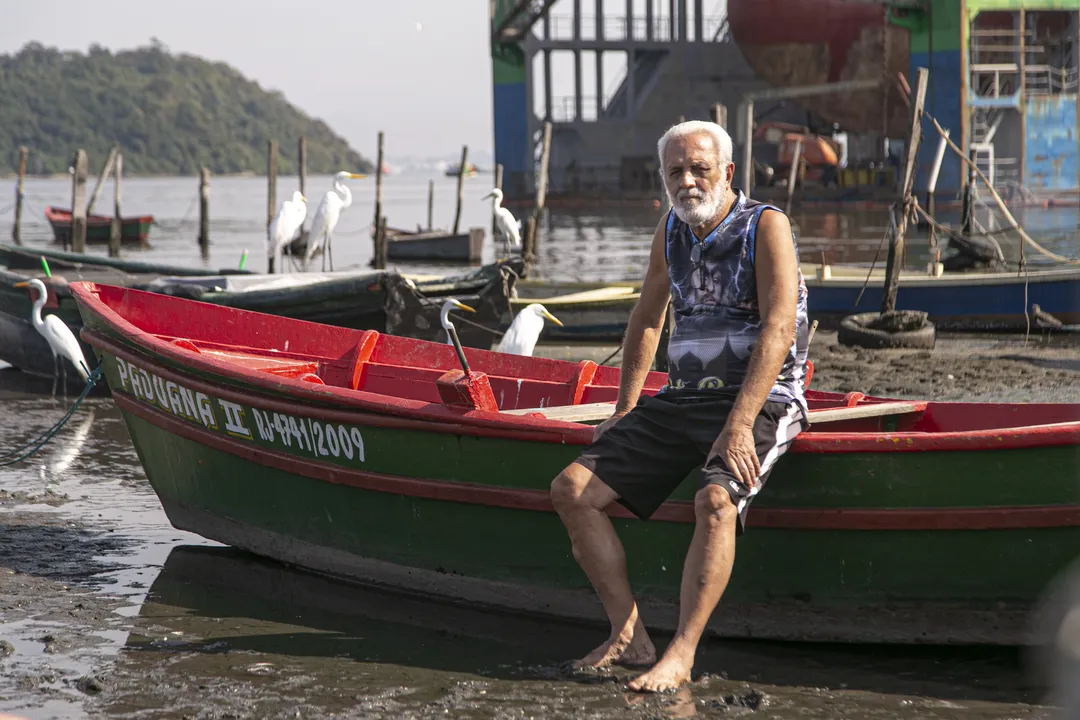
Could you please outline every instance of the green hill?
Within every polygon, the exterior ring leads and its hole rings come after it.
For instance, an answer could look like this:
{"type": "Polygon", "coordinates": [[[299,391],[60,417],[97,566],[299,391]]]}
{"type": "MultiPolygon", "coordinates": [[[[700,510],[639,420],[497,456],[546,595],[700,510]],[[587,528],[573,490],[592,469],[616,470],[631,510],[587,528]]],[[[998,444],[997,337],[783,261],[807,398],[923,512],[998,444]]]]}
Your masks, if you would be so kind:
{"type": "Polygon", "coordinates": [[[30,42],[14,55],[0,55],[0,174],[15,171],[19,145],[29,147],[31,174],[66,172],[77,149],[87,150],[92,173],[99,171],[111,147],[118,143],[124,156],[125,175],[196,174],[203,165],[216,174],[246,172],[265,173],[267,140],[279,142],[279,173],[296,174],[298,138],[307,137],[307,171],[316,173],[340,171],[370,172],[374,167],[322,121],[310,117],[290,104],[280,93],[265,90],[230,66],[187,55],[169,53],[156,39],[150,46],[114,53],[95,45],[87,53],[65,52],[30,42]]]}

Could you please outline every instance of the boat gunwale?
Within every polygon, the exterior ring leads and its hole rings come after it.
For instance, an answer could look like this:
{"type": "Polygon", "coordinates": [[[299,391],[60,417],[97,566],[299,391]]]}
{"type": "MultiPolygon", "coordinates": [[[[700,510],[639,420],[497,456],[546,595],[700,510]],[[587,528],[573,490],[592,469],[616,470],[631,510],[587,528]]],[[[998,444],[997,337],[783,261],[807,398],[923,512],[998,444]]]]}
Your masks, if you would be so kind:
{"type": "MultiPolygon", "coordinates": [[[[235,401],[267,405],[270,396],[282,396],[325,405],[311,409],[322,414],[341,412],[353,423],[439,431],[458,434],[583,445],[591,443],[594,429],[591,425],[527,416],[477,410],[461,411],[441,404],[360,390],[311,383],[245,368],[221,359],[200,356],[138,328],[99,298],[96,283],[81,281],[69,285],[77,301],[100,318],[146,358],[124,348],[113,339],[84,326],[80,334],[89,345],[134,362],[154,364],[156,372],[167,373],[189,385],[201,384],[203,391],[219,395],[230,394],[235,401]],[[220,379],[216,383],[173,371],[166,361],[220,379]],[[242,390],[235,387],[236,381],[246,385],[242,390]]],[[[977,430],[876,432],[854,431],[815,432],[811,426],[793,441],[791,452],[841,453],[870,452],[980,451],[1080,445],[1080,420],[1046,425],[1025,425],[977,430]]]]}

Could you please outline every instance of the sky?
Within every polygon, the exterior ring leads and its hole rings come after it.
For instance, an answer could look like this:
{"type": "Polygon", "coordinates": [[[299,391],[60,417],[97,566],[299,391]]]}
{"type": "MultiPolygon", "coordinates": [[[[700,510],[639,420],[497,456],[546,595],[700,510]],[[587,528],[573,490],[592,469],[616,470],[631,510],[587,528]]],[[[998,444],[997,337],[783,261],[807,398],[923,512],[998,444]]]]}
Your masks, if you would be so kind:
{"type": "Polygon", "coordinates": [[[116,51],[146,45],[156,36],[172,53],[188,53],[228,63],[265,88],[281,91],[289,101],[310,115],[323,119],[365,157],[375,159],[378,130],[384,130],[387,158],[459,156],[462,143],[470,146],[470,156],[493,153],[491,63],[488,35],[488,0],[346,0],[312,3],[282,0],[37,0],[3,0],[0,53],[13,53],[31,40],[63,50],[85,50],[94,42],[116,51]]]}
{"type": "MultiPolygon", "coordinates": [[[[489,0],[341,0],[313,3],[281,0],[1,0],[0,53],[14,53],[31,40],[63,50],[85,51],[94,42],[115,51],[147,45],[155,37],[174,53],[186,53],[228,63],[265,88],[281,91],[294,106],[324,121],[364,156],[375,159],[378,131],[385,131],[386,160],[459,158],[462,144],[468,144],[471,158],[480,163],[493,155],[492,73],[489,34],[489,0]]],[[[573,58],[570,52],[553,53],[553,97],[559,108],[573,105],[573,58]]],[[[625,57],[604,53],[605,96],[615,91],[625,70],[625,57]]],[[[553,31],[558,36],[569,31],[573,2],[560,0],[551,8],[553,31]]],[[[595,58],[583,56],[583,95],[596,97],[595,58]]],[[[626,0],[602,0],[606,18],[617,27],[626,7],[626,0]]],[[[582,0],[583,34],[591,38],[597,0],[582,0]]],[[[723,17],[727,0],[704,0],[704,14],[712,18],[723,17]]],[[[537,109],[543,106],[542,62],[539,54],[535,59],[537,109]]],[[[631,0],[638,22],[644,17],[646,0],[631,0]]],[[[667,0],[653,0],[658,17],[666,12],[667,0]]]]}

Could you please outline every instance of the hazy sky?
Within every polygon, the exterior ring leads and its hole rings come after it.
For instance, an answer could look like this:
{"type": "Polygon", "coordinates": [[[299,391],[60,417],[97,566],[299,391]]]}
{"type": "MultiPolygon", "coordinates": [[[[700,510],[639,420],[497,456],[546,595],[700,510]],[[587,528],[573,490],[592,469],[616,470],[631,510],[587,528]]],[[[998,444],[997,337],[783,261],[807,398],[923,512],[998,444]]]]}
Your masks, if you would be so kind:
{"type": "MultiPolygon", "coordinates": [[[[114,50],[146,45],[155,36],[174,53],[188,53],[231,64],[265,88],[280,90],[288,100],[309,114],[322,119],[364,155],[374,160],[378,130],[385,130],[387,160],[409,157],[456,157],[462,144],[469,144],[471,156],[493,153],[492,87],[488,13],[490,0],[341,0],[306,3],[289,0],[0,0],[0,53],[12,53],[31,40],[59,49],[84,51],[94,42],[114,50]]],[[[558,107],[572,106],[573,58],[568,51],[553,54],[553,96],[558,107]]],[[[624,55],[604,53],[604,93],[609,96],[617,87],[625,68],[624,55]]],[[[570,31],[571,1],[559,0],[552,8],[554,34],[564,36],[570,31]]],[[[595,98],[595,58],[583,52],[583,95],[595,98]]],[[[605,15],[616,29],[626,8],[626,0],[604,0],[605,15]]],[[[596,0],[582,0],[583,35],[592,37],[596,0]]],[[[725,14],[727,0],[704,0],[704,14],[715,21],[725,14]]],[[[632,0],[636,18],[642,22],[647,0],[632,0]]],[[[538,112],[542,112],[543,85],[538,74],[535,91],[538,112]]],[[[666,15],[667,1],[653,0],[657,16],[666,15]]]]}
{"type": "Polygon", "coordinates": [[[387,157],[451,155],[465,143],[474,151],[492,152],[491,65],[488,36],[488,0],[344,0],[306,3],[291,0],[33,0],[1,0],[3,21],[0,25],[0,53],[11,53],[32,40],[63,49],[84,51],[93,41],[114,50],[148,44],[155,36],[173,52],[186,52],[231,64],[265,88],[276,89],[309,114],[323,119],[365,156],[374,159],[378,130],[385,130],[387,157]]]}

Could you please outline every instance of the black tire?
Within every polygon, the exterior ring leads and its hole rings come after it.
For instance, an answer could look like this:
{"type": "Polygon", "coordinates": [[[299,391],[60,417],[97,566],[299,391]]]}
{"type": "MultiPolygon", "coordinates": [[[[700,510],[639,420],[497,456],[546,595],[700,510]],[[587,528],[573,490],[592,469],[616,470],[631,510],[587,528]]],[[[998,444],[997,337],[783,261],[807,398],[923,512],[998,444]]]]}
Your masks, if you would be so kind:
{"type": "Polygon", "coordinates": [[[878,349],[933,349],[936,339],[936,327],[926,319],[923,312],[922,324],[914,329],[894,330],[879,329],[873,326],[881,319],[880,313],[872,312],[852,315],[843,318],[838,329],[837,340],[841,345],[878,349]]]}

